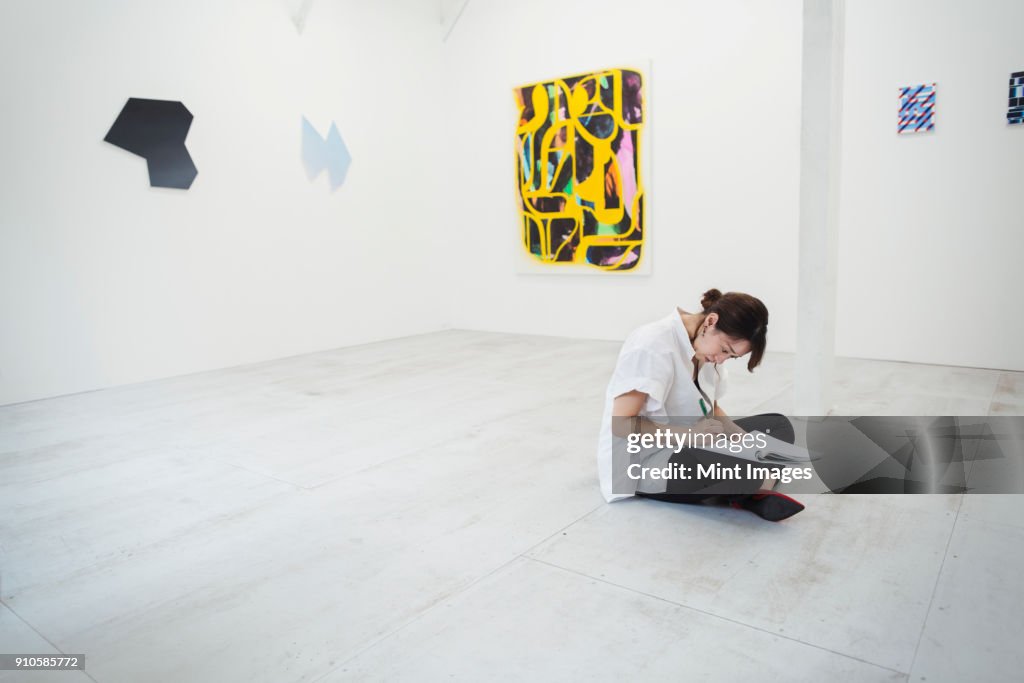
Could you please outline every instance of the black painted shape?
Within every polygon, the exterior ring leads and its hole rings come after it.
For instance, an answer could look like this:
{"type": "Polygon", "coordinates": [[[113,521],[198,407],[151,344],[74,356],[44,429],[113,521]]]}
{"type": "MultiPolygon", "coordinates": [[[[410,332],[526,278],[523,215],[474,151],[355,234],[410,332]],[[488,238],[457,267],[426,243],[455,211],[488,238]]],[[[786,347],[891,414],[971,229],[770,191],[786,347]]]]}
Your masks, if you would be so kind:
{"type": "Polygon", "coordinates": [[[108,142],[145,158],[147,162],[151,186],[188,189],[197,175],[197,170],[185,146],[185,140],[194,117],[181,102],[134,98],[130,97],[104,139],[108,142]]]}

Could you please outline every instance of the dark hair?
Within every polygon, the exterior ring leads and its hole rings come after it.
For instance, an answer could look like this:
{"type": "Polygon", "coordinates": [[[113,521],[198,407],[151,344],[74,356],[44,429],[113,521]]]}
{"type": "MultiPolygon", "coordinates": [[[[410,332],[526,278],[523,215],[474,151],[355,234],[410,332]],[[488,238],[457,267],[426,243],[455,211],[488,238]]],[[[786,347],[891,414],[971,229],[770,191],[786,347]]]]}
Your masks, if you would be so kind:
{"type": "Polygon", "coordinates": [[[747,367],[750,372],[760,364],[765,350],[768,319],[768,311],[764,304],[758,299],[748,294],[736,292],[730,292],[723,294],[717,289],[713,288],[704,293],[701,303],[704,314],[718,313],[717,329],[731,338],[747,340],[751,346],[750,358],[747,367]]]}

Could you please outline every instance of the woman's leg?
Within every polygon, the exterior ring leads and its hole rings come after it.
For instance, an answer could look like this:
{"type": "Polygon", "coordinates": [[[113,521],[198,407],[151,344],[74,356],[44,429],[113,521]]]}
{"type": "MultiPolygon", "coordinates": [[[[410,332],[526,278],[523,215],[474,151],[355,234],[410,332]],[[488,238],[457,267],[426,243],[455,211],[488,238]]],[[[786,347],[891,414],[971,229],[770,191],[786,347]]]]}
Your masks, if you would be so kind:
{"type": "Polygon", "coordinates": [[[782,414],[772,413],[739,418],[733,421],[739,426],[748,431],[760,431],[780,440],[791,444],[795,443],[795,432],[791,421],[782,414]]]}
{"type": "MultiPolygon", "coordinates": [[[[774,413],[751,416],[737,419],[735,423],[747,431],[759,431],[791,444],[795,443],[795,432],[791,421],[781,414],[774,413]]],[[[778,481],[773,478],[766,478],[760,488],[767,490],[772,490],[778,481]]]]}
{"type": "MultiPolygon", "coordinates": [[[[765,483],[763,479],[749,479],[743,478],[721,482],[710,485],[697,479],[672,479],[667,481],[667,487],[665,493],[644,493],[638,491],[636,495],[669,502],[689,504],[700,504],[720,496],[731,502],[741,501],[746,497],[757,493],[765,483]]],[[[795,442],[795,431],[789,419],[780,414],[764,414],[735,419],[735,423],[747,431],[762,431],[780,440],[790,443],[795,442]]],[[[684,449],[670,458],[669,463],[689,468],[689,472],[695,472],[697,466],[744,464],[748,461],[698,449],[684,449]]]]}

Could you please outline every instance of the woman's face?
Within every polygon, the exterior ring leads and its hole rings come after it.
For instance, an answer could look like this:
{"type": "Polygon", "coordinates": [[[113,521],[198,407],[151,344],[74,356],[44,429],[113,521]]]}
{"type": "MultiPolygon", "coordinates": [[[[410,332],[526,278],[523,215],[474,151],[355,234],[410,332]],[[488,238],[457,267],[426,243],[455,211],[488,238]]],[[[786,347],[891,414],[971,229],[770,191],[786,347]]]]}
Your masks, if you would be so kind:
{"type": "Polygon", "coordinates": [[[705,320],[693,344],[695,355],[700,361],[717,364],[731,358],[737,358],[751,352],[751,347],[749,341],[730,337],[718,331],[716,325],[718,317],[716,313],[711,313],[705,320]]]}

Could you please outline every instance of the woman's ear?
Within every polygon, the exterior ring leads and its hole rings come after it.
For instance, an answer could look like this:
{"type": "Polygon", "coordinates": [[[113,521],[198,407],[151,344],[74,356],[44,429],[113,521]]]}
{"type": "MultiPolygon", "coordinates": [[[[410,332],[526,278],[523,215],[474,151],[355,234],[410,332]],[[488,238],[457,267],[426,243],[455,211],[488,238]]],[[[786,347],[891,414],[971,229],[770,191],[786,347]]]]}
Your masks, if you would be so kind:
{"type": "Polygon", "coordinates": [[[717,323],[718,317],[718,313],[711,313],[706,316],[705,321],[704,321],[706,325],[713,326],[717,323]]]}

